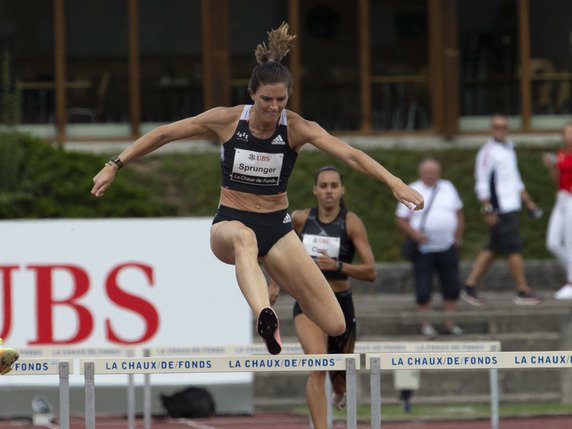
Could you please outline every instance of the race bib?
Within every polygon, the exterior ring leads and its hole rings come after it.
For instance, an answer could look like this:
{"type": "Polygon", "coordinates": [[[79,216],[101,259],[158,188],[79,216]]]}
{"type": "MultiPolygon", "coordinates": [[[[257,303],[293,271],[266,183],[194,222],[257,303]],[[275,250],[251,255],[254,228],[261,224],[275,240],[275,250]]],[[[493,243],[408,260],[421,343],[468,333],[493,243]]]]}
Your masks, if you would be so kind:
{"type": "Polygon", "coordinates": [[[231,174],[231,180],[238,182],[262,186],[275,186],[279,184],[280,177],[283,161],[283,154],[279,153],[268,153],[258,152],[242,149],[235,149],[235,154],[233,168],[231,174]]]}
{"type": "Polygon", "coordinates": [[[325,250],[328,256],[332,258],[337,259],[339,255],[340,245],[340,238],[338,237],[321,236],[310,234],[303,234],[303,244],[306,250],[311,257],[316,257],[322,254],[325,250]]]}

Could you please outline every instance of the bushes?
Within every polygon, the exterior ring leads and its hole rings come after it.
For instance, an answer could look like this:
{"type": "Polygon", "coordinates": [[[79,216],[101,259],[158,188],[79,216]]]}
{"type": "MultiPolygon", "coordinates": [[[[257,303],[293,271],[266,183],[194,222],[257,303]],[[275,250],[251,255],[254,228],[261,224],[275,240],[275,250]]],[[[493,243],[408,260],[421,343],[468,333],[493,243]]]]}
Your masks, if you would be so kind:
{"type": "MultiPolygon", "coordinates": [[[[74,218],[180,216],[213,216],[217,208],[220,184],[219,153],[202,153],[151,155],[130,163],[128,168],[121,170],[112,186],[100,200],[90,196],[93,175],[100,169],[107,157],[85,154],[64,152],[28,135],[14,134],[0,134],[0,218],[74,218]]],[[[402,238],[396,228],[394,215],[396,202],[386,186],[356,172],[329,155],[316,151],[302,151],[288,186],[290,210],[316,205],[312,190],[315,170],[324,165],[334,164],[344,172],[346,191],[344,198],[349,209],[356,213],[364,220],[377,262],[400,260],[399,247],[402,238]]],[[[472,259],[488,238],[488,233],[479,213],[479,206],[474,194],[473,166],[476,150],[462,149],[437,150],[426,152],[389,149],[375,149],[367,152],[405,182],[415,181],[418,161],[430,155],[443,163],[444,176],[455,184],[465,205],[466,231],[461,255],[465,259],[472,259]]],[[[548,215],[554,201],[555,186],[540,162],[543,149],[520,147],[517,151],[522,176],[529,192],[546,212],[545,216],[537,220],[528,219],[524,210],[522,214],[522,227],[526,258],[539,259],[550,257],[544,244],[548,215]]]]}
{"type": "MultiPolygon", "coordinates": [[[[341,169],[345,177],[346,192],[344,199],[349,209],[357,213],[364,221],[377,262],[400,260],[399,248],[402,238],[395,225],[395,215],[396,201],[387,187],[354,171],[333,157],[319,151],[303,151],[298,158],[297,164],[288,186],[288,194],[291,210],[316,205],[313,189],[314,173],[322,165],[332,164],[341,169]]],[[[426,157],[431,156],[443,163],[444,176],[455,184],[463,200],[466,223],[466,230],[461,253],[463,259],[472,259],[488,239],[488,233],[479,211],[479,205],[473,190],[474,184],[473,172],[476,149],[452,149],[423,152],[418,151],[387,149],[375,149],[367,152],[407,183],[417,179],[417,164],[426,157]]],[[[178,215],[212,216],[216,209],[220,185],[219,156],[214,153],[197,153],[155,156],[160,162],[143,159],[139,162],[156,163],[155,177],[169,183],[171,199],[177,192],[178,215]]],[[[547,219],[554,200],[555,187],[541,163],[541,154],[544,149],[517,149],[521,174],[529,192],[545,211],[545,216],[537,220],[529,220],[524,209],[522,215],[522,229],[525,246],[525,257],[535,259],[549,258],[544,243],[547,219]]]]}
{"type": "Polygon", "coordinates": [[[173,206],[165,206],[146,189],[137,184],[137,178],[132,173],[130,178],[118,177],[113,186],[102,199],[96,199],[90,195],[93,177],[103,164],[104,159],[99,156],[66,152],[59,148],[50,146],[42,140],[26,134],[5,132],[0,134],[0,219],[27,218],[60,218],[139,217],[175,215],[173,206]]]}

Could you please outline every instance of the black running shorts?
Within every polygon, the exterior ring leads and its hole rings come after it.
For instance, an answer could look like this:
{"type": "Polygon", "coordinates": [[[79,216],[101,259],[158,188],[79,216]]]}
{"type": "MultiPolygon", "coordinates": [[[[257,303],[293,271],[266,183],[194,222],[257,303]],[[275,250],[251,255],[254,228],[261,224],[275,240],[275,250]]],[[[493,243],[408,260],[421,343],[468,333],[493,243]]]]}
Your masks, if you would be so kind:
{"type": "Polygon", "coordinates": [[[213,221],[213,224],[223,221],[239,221],[254,232],[256,237],[259,251],[257,256],[261,257],[266,255],[277,241],[293,229],[291,219],[287,209],[266,213],[262,213],[239,210],[220,205],[213,221]]]}

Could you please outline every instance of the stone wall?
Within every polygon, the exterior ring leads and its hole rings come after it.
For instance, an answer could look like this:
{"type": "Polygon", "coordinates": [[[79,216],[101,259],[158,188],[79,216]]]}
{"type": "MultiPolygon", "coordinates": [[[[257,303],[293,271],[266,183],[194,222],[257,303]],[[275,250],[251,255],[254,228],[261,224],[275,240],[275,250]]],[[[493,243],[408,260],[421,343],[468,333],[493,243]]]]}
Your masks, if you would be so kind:
{"type": "MultiPolygon", "coordinates": [[[[398,263],[377,263],[378,276],[376,280],[372,283],[352,279],[352,285],[354,292],[359,293],[378,292],[396,293],[413,291],[413,282],[411,264],[406,262],[398,263]]],[[[555,260],[530,260],[525,262],[525,274],[530,287],[550,291],[557,291],[565,281],[565,274],[563,269],[555,260]]],[[[479,286],[486,290],[495,291],[509,291],[514,290],[514,285],[510,276],[506,260],[498,259],[490,268],[481,281],[479,286]]],[[[466,277],[472,266],[473,261],[463,261],[460,268],[461,274],[461,281],[466,277]]]]}

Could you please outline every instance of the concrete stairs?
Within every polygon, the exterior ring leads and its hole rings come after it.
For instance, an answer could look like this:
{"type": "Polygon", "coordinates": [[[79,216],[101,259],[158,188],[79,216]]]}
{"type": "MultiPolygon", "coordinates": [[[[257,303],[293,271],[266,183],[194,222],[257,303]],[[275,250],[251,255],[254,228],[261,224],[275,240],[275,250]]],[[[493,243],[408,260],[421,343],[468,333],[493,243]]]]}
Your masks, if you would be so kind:
{"type": "MultiPolygon", "coordinates": [[[[464,335],[457,337],[440,335],[432,341],[500,341],[502,351],[572,350],[572,301],[555,301],[551,296],[560,285],[558,268],[549,263],[537,263],[531,270],[539,272],[540,283],[532,284],[530,267],[526,268],[530,283],[546,300],[537,306],[520,306],[513,303],[512,285],[502,288],[497,281],[494,287],[483,286],[480,295],[488,305],[481,307],[472,307],[460,300],[455,320],[464,331],[464,335]]],[[[439,311],[441,299],[438,290],[434,295],[434,311],[422,317],[416,313],[413,293],[411,287],[409,265],[397,263],[391,270],[389,264],[380,268],[381,274],[391,272],[391,278],[402,278],[400,283],[384,289],[378,284],[353,283],[354,302],[358,326],[358,341],[426,341],[419,331],[420,322],[427,319],[439,330],[447,318],[439,311]]],[[[535,369],[519,370],[499,370],[500,400],[505,402],[538,401],[561,401],[572,402],[572,370],[535,369]]],[[[420,389],[414,393],[414,402],[439,403],[489,402],[489,373],[487,369],[466,371],[422,371],[420,389]]],[[[254,391],[255,409],[281,409],[305,404],[306,373],[256,373],[254,391]]],[[[297,342],[292,321],[292,298],[284,294],[279,297],[275,307],[280,318],[283,343],[297,342]]],[[[385,404],[398,402],[398,391],[394,388],[393,373],[382,374],[382,400],[385,404]]],[[[358,402],[368,404],[370,383],[368,373],[364,371],[358,374],[358,402]]],[[[502,267],[495,267],[501,271],[497,278],[503,278],[502,267]]]]}

